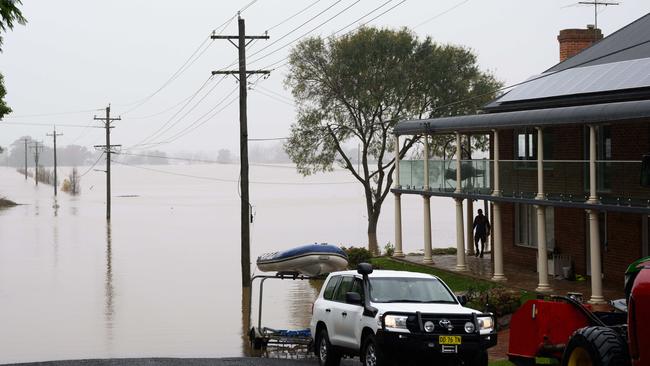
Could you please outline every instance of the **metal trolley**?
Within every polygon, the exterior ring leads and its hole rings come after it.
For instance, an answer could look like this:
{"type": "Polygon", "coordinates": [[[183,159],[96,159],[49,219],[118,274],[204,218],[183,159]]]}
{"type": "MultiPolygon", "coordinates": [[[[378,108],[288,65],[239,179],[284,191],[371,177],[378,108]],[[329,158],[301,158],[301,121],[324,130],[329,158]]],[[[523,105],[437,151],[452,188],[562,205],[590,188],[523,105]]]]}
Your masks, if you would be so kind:
{"type": "MultiPolygon", "coordinates": [[[[293,330],[275,329],[262,326],[263,297],[264,283],[268,279],[291,280],[308,280],[321,278],[303,275],[298,272],[278,272],[273,275],[256,275],[251,280],[252,285],[256,279],[260,279],[259,292],[258,318],[257,327],[253,326],[249,332],[249,338],[253,349],[268,352],[268,347],[270,346],[279,353],[294,355],[299,354],[306,358],[313,349],[313,339],[309,329],[297,330],[293,330]]],[[[252,309],[251,305],[249,302],[249,309],[252,309]]],[[[252,302],[252,295],[249,301],[252,302]]]]}

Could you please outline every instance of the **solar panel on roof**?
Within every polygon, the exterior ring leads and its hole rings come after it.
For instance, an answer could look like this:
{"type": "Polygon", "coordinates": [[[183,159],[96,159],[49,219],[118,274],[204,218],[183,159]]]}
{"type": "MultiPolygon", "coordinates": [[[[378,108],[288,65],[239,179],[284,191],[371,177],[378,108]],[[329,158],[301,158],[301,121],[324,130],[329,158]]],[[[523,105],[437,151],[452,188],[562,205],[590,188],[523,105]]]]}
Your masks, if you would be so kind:
{"type": "Polygon", "coordinates": [[[532,78],[533,80],[517,87],[498,100],[499,103],[581,94],[611,91],[646,87],[650,87],[650,57],[591,66],[568,69],[556,73],[544,74],[532,78]]]}

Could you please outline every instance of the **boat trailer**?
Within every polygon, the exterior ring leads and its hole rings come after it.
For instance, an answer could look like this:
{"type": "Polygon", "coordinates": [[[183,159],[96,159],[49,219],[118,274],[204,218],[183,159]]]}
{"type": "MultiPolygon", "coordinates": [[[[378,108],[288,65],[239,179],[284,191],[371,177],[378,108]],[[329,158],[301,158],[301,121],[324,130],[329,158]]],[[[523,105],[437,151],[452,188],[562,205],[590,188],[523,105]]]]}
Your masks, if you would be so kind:
{"type": "MultiPolygon", "coordinates": [[[[313,340],[309,329],[293,330],[275,329],[262,326],[263,296],[264,282],[269,279],[290,280],[309,280],[319,278],[304,275],[297,272],[278,272],[274,275],[257,275],[251,278],[251,286],[257,278],[260,280],[259,291],[258,316],[257,327],[253,326],[249,332],[249,338],[253,349],[258,350],[267,351],[268,346],[277,347],[279,350],[292,352],[304,351],[305,356],[310,354],[313,346],[313,340]]],[[[251,309],[252,293],[249,302],[249,309],[251,309]]],[[[250,322],[252,323],[252,310],[250,322]]]]}

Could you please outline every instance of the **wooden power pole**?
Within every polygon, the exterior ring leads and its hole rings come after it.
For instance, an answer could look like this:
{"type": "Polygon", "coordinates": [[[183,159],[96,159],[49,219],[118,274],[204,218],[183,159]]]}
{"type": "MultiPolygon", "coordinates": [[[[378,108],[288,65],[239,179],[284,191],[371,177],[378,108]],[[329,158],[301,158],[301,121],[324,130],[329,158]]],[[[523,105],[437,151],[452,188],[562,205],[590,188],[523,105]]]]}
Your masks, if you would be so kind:
{"type": "Polygon", "coordinates": [[[47,134],[47,136],[52,136],[53,138],[53,148],[54,170],[54,195],[57,196],[57,187],[58,183],[57,174],[57,136],[61,136],[64,134],[57,134],[55,126],[52,134],[47,134]]]}
{"type": "Polygon", "coordinates": [[[25,158],[24,165],[25,170],[24,173],[25,180],[29,179],[28,178],[27,167],[28,169],[28,145],[29,139],[27,138],[23,138],[24,142],[25,158]]]}
{"type": "Polygon", "coordinates": [[[34,175],[35,185],[38,186],[38,171],[40,152],[44,146],[37,141],[35,141],[33,146],[31,147],[34,151],[35,165],[35,170],[34,175]]]}
{"type": "Polygon", "coordinates": [[[110,221],[111,215],[111,172],[110,168],[112,147],[119,147],[122,145],[110,145],[110,129],[114,127],[110,125],[112,121],[121,120],[121,117],[113,118],[110,117],[110,104],[106,108],[106,117],[103,118],[94,116],[94,120],[98,120],[103,121],[106,133],[106,145],[94,145],[95,149],[96,148],[102,149],[106,156],[106,219],[110,221]]]}
{"type": "Polygon", "coordinates": [[[239,69],[230,71],[213,71],[212,75],[222,74],[235,76],[239,80],[240,120],[240,146],[241,180],[241,256],[242,278],[242,286],[247,288],[251,287],[250,268],[250,217],[249,184],[248,147],[247,118],[247,76],[253,74],[269,74],[271,71],[263,70],[246,70],[246,47],[253,39],[269,39],[269,35],[257,36],[245,36],[245,20],[239,17],[238,22],[239,34],[235,36],[230,36],[212,35],[211,39],[225,39],[238,48],[239,54],[239,69]],[[238,42],[236,45],[232,40],[237,38],[238,42]]]}

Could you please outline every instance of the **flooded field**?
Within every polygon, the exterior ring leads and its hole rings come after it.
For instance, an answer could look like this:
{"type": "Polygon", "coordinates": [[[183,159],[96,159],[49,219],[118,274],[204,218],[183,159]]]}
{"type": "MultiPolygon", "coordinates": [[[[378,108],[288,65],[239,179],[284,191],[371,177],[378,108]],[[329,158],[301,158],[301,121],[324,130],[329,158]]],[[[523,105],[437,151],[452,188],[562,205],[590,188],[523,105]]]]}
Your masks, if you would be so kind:
{"type": "MultiPolygon", "coordinates": [[[[113,206],[110,226],[105,219],[105,175],[92,170],[81,178],[82,194],[74,197],[62,192],[55,201],[52,187],[26,180],[12,168],[0,167],[0,194],[22,205],[0,210],[0,363],[68,359],[122,357],[204,357],[237,356],[245,353],[247,324],[244,320],[239,261],[239,201],[237,183],[238,165],[191,165],[134,167],[113,165],[113,206]]],[[[313,242],[360,246],[366,243],[366,222],[362,191],[344,171],[306,178],[296,175],[294,168],[282,166],[252,166],[251,171],[251,200],[254,216],[251,232],[251,249],[253,262],[259,254],[313,242]]],[[[265,287],[264,325],[281,328],[303,328],[309,323],[311,304],[318,291],[317,286],[304,281],[268,281],[265,287]]],[[[444,247],[454,245],[453,200],[432,199],[434,245],[444,247]]],[[[422,243],[421,198],[403,197],[403,211],[405,251],[419,251],[422,243]]],[[[383,209],[378,231],[380,246],[393,241],[393,199],[389,196],[383,209]]],[[[59,175],[67,175],[71,169],[62,167],[59,175]]],[[[257,314],[255,295],[252,314],[257,314]]]]}

